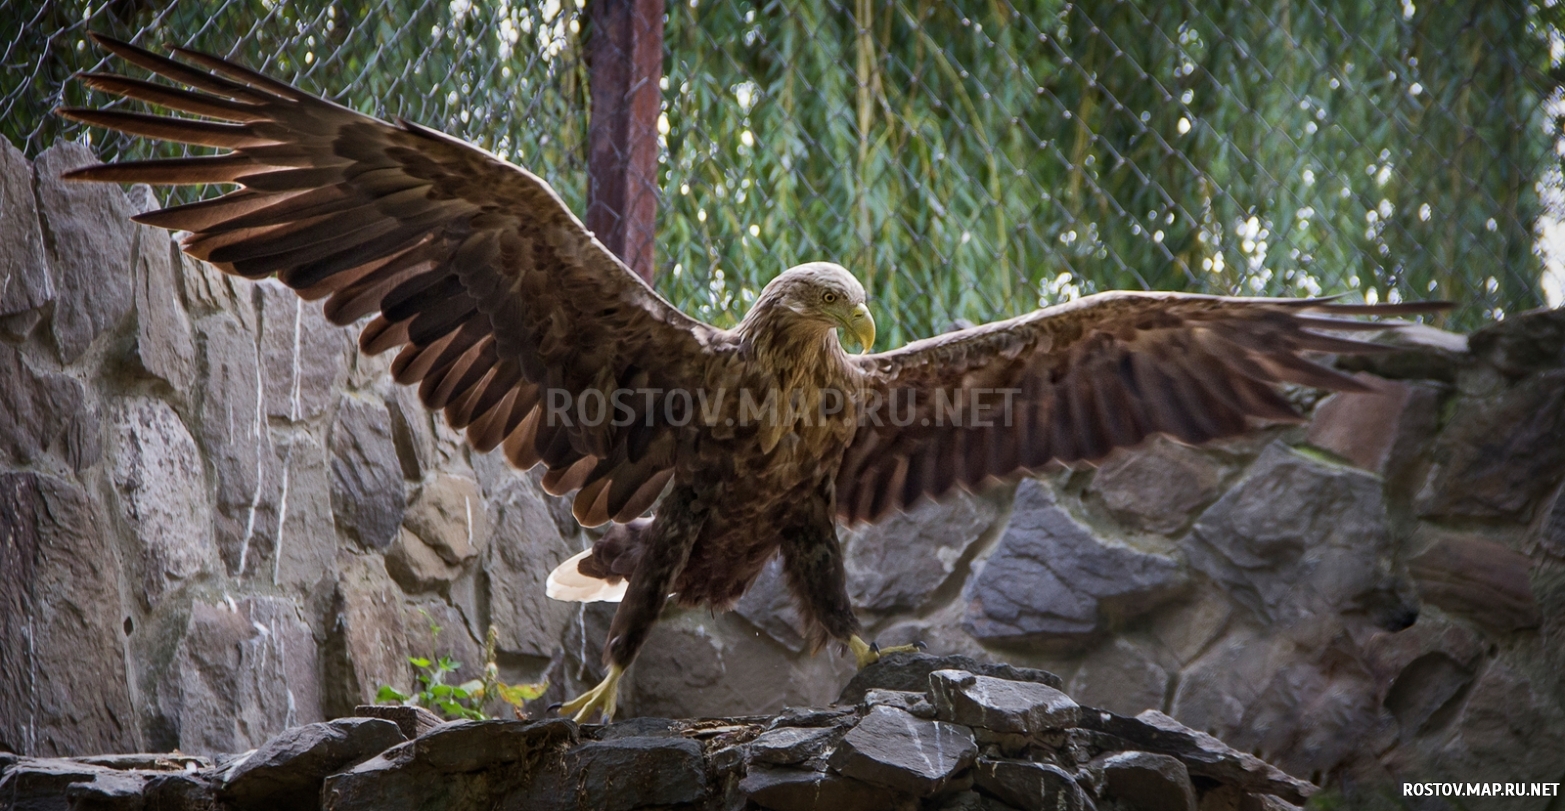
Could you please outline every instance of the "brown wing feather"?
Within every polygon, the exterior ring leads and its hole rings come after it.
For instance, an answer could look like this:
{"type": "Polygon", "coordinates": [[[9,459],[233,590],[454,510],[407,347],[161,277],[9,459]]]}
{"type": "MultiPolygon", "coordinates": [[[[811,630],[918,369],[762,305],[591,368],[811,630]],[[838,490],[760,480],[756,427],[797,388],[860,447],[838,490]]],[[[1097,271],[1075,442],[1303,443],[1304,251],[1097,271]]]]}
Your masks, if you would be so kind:
{"type": "Polygon", "coordinates": [[[1105,293],[1001,322],[942,335],[890,352],[856,359],[867,385],[885,399],[893,391],[910,393],[917,408],[912,420],[864,422],[846,452],[837,479],[838,517],[846,521],[876,520],[892,509],[906,509],[926,496],[938,498],[955,486],[974,488],[1056,462],[1096,462],[1116,448],[1134,445],[1156,432],[1193,444],[1241,433],[1252,419],[1295,420],[1299,417],[1273,387],[1282,382],[1339,390],[1364,390],[1363,382],[1307,360],[1303,352],[1358,353],[1384,350],[1381,345],[1340,337],[1343,332],[1398,328],[1396,323],[1368,324],[1347,317],[1425,313],[1445,308],[1439,301],[1352,306],[1323,299],[1249,299],[1167,293],[1105,293]],[[1003,402],[991,393],[991,409],[975,411],[970,405],[981,389],[1008,391],[1003,402]],[[941,397],[970,407],[943,414],[941,397]]]}
{"type": "Polygon", "coordinates": [[[361,348],[371,353],[400,348],[393,372],[482,449],[504,446],[507,458],[523,468],[544,460],[551,489],[578,487],[592,474],[595,521],[633,519],[666,484],[675,464],[669,425],[549,425],[540,386],[562,389],[571,396],[629,385],[666,389],[693,387],[705,379],[705,364],[726,346],[725,333],[682,315],[602,247],[543,180],[470,145],[410,123],[378,121],[217,57],[176,49],[181,62],[95,34],[94,41],[123,59],[183,87],[103,73],[81,76],[85,85],[174,111],[175,116],[120,110],[61,110],[61,115],[134,135],[231,150],[223,155],[129,162],[88,167],[68,174],[69,179],[164,184],[236,183],[241,188],[223,197],[139,215],[143,223],[186,232],[183,248],[231,273],[252,278],[274,276],[309,299],[326,298],[325,313],[337,324],[377,315],[361,333],[361,348]]]}

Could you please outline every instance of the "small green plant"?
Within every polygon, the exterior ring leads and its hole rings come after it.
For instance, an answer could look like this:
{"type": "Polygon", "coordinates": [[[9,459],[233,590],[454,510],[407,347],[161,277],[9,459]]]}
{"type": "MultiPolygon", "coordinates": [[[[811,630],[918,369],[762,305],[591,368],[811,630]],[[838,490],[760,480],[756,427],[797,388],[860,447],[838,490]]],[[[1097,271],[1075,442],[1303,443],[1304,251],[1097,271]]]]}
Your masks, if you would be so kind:
{"type": "Polygon", "coordinates": [[[484,712],[485,706],[497,701],[509,707],[516,718],[525,719],[524,703],[540,697],[548,686],[547,680],[534,684],[507,684],[500,680],[495,651],[498,631],[492,624],[486,635],[483,677],[455,685],[446,683],[447,677],[463,666],[448,655],[434,659],[413,656],[408,661],[421,671],[416,677],[419,687],[412,695],[406,694],[389,685],[381,685],[376,696],[377,703],[393,703],[408,706],[421,706],[440,713],[451,719],[487,720],[490,716],[484,712]]]}

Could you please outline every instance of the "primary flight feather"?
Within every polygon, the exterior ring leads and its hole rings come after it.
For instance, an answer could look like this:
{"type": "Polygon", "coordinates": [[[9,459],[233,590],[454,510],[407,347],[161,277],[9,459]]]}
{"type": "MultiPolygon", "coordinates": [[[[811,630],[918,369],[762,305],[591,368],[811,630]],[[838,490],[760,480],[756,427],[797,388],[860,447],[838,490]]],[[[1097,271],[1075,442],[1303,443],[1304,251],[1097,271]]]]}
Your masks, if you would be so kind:
{"type": "Polygon", "coordinates": [[[368,354],[398,349],[391,373],[483,452],[499,447],[518,469],[546,465],[545,489],[574,496],[573,513],[586,526],[616,523],[590,551],[569,560],[548,579],[553,597],[621,600],[605,648],[608,677],[564,709],[580,718],[614,712],[618,683],[671,593],[682,604],[729,608],[777,553],[813,645],[838,639],[867,664],[877,651],[862,639],[847,594],[836,522],[870,521],[959,487],[971,490],[1058,462],[1094,461],[1156,433],[1194,444],[1244,432],[1253,419],[1298,420],[1276,384],[1295,383],[1337,390],[1363,390],[1364,383],[1303,358],[1305,352],[1370,352],[1380,348],[1342,333],[1389,327],[1341,317],[1426,312],[1439,304],[1346,305],[1323,299],[1250,299],[1170,293],[1109,292],[875,354],[848,355],[838,342],[839,327],[868,350],[876,334],[861,284],[843,268],[823,261],[788,269],[769,283],[737,328],[724,330],[692,319],[667,302],[600,244],[542,179],[479,148],[405,121],[388,124],[222,59],[177,48],[181,62],[96,34],[99,46],[181,87],[101,72],[78,77],[90,87],[196,117],[91,109],[61,109],[62,115],[129,134],[230,150],[220,155],[104,164],[67,173],[76,180],[239,186],[223,197],[137,215],[138,222],[184,232],[183,250],[246,279],[275,277],[344,325],[372,315],[359,339],[368,354]]]}

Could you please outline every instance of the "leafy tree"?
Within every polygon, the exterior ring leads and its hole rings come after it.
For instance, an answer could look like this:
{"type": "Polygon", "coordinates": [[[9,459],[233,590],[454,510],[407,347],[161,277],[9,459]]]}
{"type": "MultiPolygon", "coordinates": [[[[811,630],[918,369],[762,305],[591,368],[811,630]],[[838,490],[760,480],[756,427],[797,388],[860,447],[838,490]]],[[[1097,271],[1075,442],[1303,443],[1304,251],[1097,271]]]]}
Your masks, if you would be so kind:
{"type": "MultiPolygon", "coordinates": [[[[1541,304],[1535,230],[1543,210],[1538,183],[1557,166],[1553,148],[1561,4],[1455,1],[1434,6],[1354,0],[1329,4],[1258,0],[1169,3],[1152,0],[961,0],[793,0],[787,3],[669,0],[658,286],[679,304],[714,322],[733,323],[772,274],[797,261],[840,260],[868,283],[889,345],[944,330],[957,319],[988,320],[1097,290],[1135,288],[1286,295],[1347,293],[1373,300],[1442,297],[1459,302],[1448,324],[1461,328],[1541,304]]],[[[350,0],[317,4],[281,0],[57,2],[0,1],[0,34],[7,43],[0,129],[31,152],[79,131],[46,114],[56,103],[101,103],[65,80],[101,59],[82,39],[89,28],[150,45],[178,43],[229,55],[371,114],[406,117],[477,143],[542,173],[578,212],[584,209],[587,100],[583,13],[574,1],[350,0]]],[[[112,139],[95,145],[107,155],[145,155],[147,145],[112,139]]]]}

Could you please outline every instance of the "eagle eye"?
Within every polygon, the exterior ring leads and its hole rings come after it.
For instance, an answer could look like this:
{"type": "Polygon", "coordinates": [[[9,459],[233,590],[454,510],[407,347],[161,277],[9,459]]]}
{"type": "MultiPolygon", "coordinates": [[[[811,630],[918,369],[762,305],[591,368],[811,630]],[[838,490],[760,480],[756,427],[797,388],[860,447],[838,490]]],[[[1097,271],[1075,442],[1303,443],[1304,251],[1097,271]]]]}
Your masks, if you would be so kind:
{"type": "Polygon", "coordinates": [[[823,299],[824,303],[829,304],[835,303],[838,297],[837,294],[828,291],[823,294],[823,299]]]}

